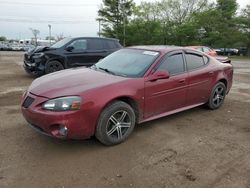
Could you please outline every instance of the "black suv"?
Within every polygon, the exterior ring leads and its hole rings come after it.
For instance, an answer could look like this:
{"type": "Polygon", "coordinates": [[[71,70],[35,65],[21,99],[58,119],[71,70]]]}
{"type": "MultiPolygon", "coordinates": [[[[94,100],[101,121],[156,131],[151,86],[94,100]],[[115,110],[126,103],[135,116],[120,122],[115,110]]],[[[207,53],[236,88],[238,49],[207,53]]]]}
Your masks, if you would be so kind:
{"type": "Polygon", "coordinates": [[[122,48],[122,47],[117,39],[102,38],[92,37],[83,37],[79,38],[66,38],[56,43],[50,47],[38,47],[24,54],[24,67],[27,72],[35,76],[39,76],[57,71],[78,66],[90,66],[96,63],[101,59],[114,52],[122,48]]]}

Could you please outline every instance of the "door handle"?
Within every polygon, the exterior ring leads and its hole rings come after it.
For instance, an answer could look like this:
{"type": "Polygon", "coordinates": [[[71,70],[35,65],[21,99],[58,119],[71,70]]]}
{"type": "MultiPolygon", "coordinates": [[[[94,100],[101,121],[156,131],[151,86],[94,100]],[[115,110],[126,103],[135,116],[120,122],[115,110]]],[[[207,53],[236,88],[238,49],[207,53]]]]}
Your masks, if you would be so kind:
{"type": "Polygon", "coordinates": [[[215,73],[212,71],[210,71],[209,74],[211,76],[215,73]]]}
{"type": "Polygon", "coordinates": [[[182,79],[177,82],[181,84],[184,83],[185,83],[186,79],[182,79]]]}

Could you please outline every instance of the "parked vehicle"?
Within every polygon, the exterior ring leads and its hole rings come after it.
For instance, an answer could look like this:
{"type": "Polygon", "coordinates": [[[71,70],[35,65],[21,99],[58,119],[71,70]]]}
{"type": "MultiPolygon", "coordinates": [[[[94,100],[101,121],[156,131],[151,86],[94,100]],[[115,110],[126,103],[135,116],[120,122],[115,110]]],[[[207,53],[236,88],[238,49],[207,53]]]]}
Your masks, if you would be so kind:
{"type": "Polygon", "coordinates": [[[34,45],[30,44],[26,45],[23,46],[24,51],[28,52],[35,49],[36,47],[34,45]]]}
{"type": "Polygon", "coordinates": [[[8,44],[2,43],[0,45],[0,50],[3,51],[7,51],[11,50],[11,48],[8,44]]]}
{"type": "Polygon", "coordinates": [[[108,56],[96,64],[89,68],[81,68],[66,70],[54,73],[38,78],[32,83],[27,92],[23,95],[21,107],[23,115],[29,124],[36,130],[43,134],[58,138],[71,139],[81,139],[88,138],[94,135],[104,144],[109,145],[119,144],[128,138],[137,123],[145,122],[205,104],[211,109],[218,109],[223,103],[227,94],[232,86],[233,68],[230,63],[222,63],[211,57],[192,49],[177,47],[134,47],[122,49],[108,56]]]}
{"type": "Polygon", "coordinates": [[[238,55],[241,56],[246,56],[247,54],[247,47],[240,47],[242,48],[238,48],[238,55]]]}
{"type": "Polygon", "coordinates": [[[74,67],[81,66],[91,66],[108,55],[118,50],[122,47],[119,43],[119,41],[115,39],[101,38],[94,37],[90,38],[86,38],[82,37],[83,38],[66,38],[56,43],[50,47],[38,47],[31,51],[25,53],[24,58],[24,67],[27,72],[34,75],[39,76],[61,70],[74,67]]]}
{"type": "Polygon", "coordinates": [[[220,49],[215,49],[215,51],[216,51],[218,55],[227,55],[225,56],[237,55],[239,51],[238,49],[232,48],[218,48],[220,49]]]}
{"type": "Polygon", "coordinates": [[[14,51],[24,51],[24,49],[22,45],[16,44],[12,44],[11,46],[11,50],[14,51]]]}
{"type": "Polygon", "coordinates": [[[211,56],[217,56],[217,52],[215,50],[205,46],[189,46],[189,47],[197,50],[205,53],[211,56]]]}

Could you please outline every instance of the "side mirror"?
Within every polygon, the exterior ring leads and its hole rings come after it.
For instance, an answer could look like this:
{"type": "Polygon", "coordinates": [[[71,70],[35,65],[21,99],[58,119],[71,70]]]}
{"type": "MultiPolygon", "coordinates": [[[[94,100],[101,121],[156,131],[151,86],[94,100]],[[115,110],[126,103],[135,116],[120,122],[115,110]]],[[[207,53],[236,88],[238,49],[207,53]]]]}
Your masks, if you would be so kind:
{"type": "Polygon", "coordinates": [[[73,46],[68,46],[64,49],[67,51],[71,52],[74,48],[73,46]]]}
{"type": "Polygon", "coordinates": [[[158,70],[156,71],[152,74],[149,76],[147,80],[150,81],[155,81],[161,79],[168,79],[170,76],[169,72],[165,70],[158,70]]]}

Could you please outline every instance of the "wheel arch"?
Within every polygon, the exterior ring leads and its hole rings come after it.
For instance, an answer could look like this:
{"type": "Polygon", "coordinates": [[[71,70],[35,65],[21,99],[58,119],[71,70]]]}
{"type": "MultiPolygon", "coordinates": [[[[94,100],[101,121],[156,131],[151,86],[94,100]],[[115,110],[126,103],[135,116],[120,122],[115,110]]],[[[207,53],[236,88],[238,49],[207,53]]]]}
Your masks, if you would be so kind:
{"type": "Polygon", "coordinates": [[[47,63],[54,61],[60,62],[64,68],[67,68],[64,61],[62,59],[58,58],[50,58],[52,59],[48,59],[45,64],[45,67],[47,63]]]}
{"type": "Polygon", "coordinates": [[[139,106],[135,99],[131,98],[133,97],[125,96],[120,96],[118,97],[117,97],[107,102],[101,110],[101,112],[109,105],[114,102],[117,101],[122,101],[126,103],[131,106],[135,113],[136,121],[137,124],[139,121],[140,115],[139,106]]]}
{"type": "Polygon", "coordinates": [[[218,82],[222,82],[226,87],[227,90],[228,82],[225,78],[221,78],[223,79],[219,79],[218,82]]]}

